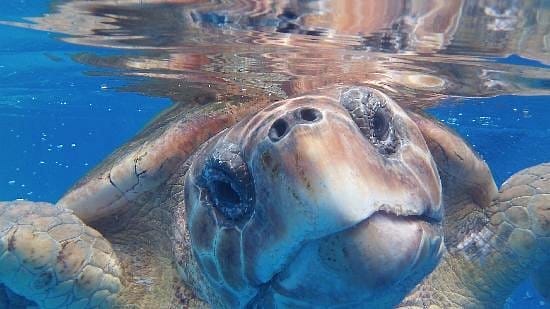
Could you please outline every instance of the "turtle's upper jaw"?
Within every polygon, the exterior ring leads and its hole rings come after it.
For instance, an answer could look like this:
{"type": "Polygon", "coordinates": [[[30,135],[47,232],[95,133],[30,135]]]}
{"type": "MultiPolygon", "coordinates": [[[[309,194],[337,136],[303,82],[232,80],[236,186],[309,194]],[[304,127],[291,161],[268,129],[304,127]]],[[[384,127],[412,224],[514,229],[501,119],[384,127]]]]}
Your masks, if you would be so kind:
{"type": "Polygon", "coordinates": [[[274,105],[225,132],[199,153],[191,168],[186,184],[186,204],[189,209],[191,235],[199,262],[215,285],[230,287],[223,293],[236,295],[240,304],[269,302],[305,305],[360,302],[395,294],[391,287],[399,283],[410,282],[405,288],[414,286],[417,274],[424,276],[437,259],[441,245],[441,235],[438,222],[441,218],[441,186],[435,165],[418,128],[394,102],[379,92],[364,88],[343,89],[332,97],[310,96],[284,101],[274,105]],[[218,226],[212,232],[210,225],[218,226]]]}

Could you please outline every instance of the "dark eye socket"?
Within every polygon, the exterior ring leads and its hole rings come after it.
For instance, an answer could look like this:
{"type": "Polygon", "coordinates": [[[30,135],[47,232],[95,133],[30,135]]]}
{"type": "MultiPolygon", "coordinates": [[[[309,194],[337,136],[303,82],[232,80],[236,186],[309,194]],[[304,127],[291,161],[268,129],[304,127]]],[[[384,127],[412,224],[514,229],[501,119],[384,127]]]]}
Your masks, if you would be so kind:
{"type": "Polygon", "coordinates": [[[380,111],[376,111],[372,119],[372,133],[375,138],[379,140],[385,140],[388,136],[390,128],[389,125],[389,120],[387,115],[381,111],[379,110],[380,111]]]}
{"type": "Polygon", "coordinates": [[[254,192],[252,179],[246,164],[242,159],[238,150],[234,147],[222,147],[216,149],[205,162],[205,166],[202,172],[200,184],[206,189],[206,198],[221,216],[222,221],[231,224],[249,217],[252,211],[253,206],[254,192]]]}
{"type": "Polygon", "coordinates": [[[233,221],[241,218],[249,212],[250,207],[244,198],[245,192],[239,192],[243,189],[237,187],[239,184],[235,181],[230,179],[226,176],[217,176],[211,175],[212,179],[206,179],[207,187],[210,199],[212,202],[214,207],[226,218],[233,221]]]}
{"type": "Polygon", "coordinates": [[[237,205],[241,203],[241,199],[237,191],[233,189],[230,183],[225,181],[212,181],[212,190],[220,204],[223,203],[237,205]]]}
{"type": "Polygon", "coordinates": [[[386,105],[383,98],[381,98],[372,91],[361,88],[353,88],[342,93],[341,101],[342,105],[346,108],[357,125],[365,137],[369,139],[372,144],[377,147],[380,153],[387,155],[395,153],[399,143],[396,133],[393,127],[393,120],[391,115],[391,111],[386,105]]]}

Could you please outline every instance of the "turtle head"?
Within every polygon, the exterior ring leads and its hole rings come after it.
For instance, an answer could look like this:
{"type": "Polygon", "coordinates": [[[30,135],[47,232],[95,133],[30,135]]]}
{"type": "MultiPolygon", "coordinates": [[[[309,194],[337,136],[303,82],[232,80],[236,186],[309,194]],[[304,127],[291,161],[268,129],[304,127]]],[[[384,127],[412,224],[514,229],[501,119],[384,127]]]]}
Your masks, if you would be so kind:
{"type": "Polygon", "coordinates": [[[397,290],[408,291],[435,266],[441,252],[442,240],[440,221],[442,217],[440,180],[434,163],[420,131],[415,124],[395,102],[379,91],[364,87],[344,88],[325,96],[305,96],[276,103],[218,135],[206,144],[193,160],[185,183],[187,222],[195,258],[212,287],[231,305],[261,304],[312,305],[374,303],[383,299],[391,299],[397,290]]]}

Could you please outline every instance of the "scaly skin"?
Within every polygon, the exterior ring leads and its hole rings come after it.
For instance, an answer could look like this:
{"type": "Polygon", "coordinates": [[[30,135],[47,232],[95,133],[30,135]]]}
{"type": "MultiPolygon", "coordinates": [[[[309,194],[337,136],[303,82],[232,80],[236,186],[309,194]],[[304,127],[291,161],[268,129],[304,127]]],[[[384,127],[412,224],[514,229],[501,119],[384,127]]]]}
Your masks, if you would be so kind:
{"type": "MultiPolygon", "coordinates": [[[[550,163],[545,163],[520,171],[503,184],[497,197],[486,211],[487,224],[478,232],[467,237],[454,248],[449,248],[441,263],[401,305],[406,308],[501,308],[507,298],[518,284],[539,268],[547,266],[550,260],[550,163]]],[[[548,284],[548,278],[541,272],[538,278],[543,286],[548,284]]]]}
{"type": "MultiPolygon", "coordinates": [[[[109,242],[104,239],[100,233],[86,225],[68,210],[55,207],[51,204],[24,202],[0,202],[0,283],[7,286],[14,292],[43,308],[62,308],[71,306],[108,308],[116,305],[117,293],[122,289],[121,272],[118,260],[109,242]]],[[[19,300],[8,296],[5,300],[5,306],[25,305],[19,300]]],[[[0,306],[4,305],[0,297],[0,306]]]]}

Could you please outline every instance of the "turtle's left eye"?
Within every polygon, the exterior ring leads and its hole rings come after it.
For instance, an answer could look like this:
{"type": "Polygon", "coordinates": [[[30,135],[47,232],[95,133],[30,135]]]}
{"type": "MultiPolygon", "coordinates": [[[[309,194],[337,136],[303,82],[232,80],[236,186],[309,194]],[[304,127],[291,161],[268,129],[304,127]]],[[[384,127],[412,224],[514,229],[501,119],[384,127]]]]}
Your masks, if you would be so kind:
{"type": "Polygon", "coordinates": [[[225,145],[214,150],[206,161],[202,172],[200,184],[206,189],[206,198],[214,208],[216,213],[221,214],[222,221],[228,223],[238,221],[249,216],[252,211],[254,195],[252,180],[246,164],[242,159],[238,150],[235,145],[225,145]]]}
{"type": "Polygon", "coordinates": [[[342,105],[346,108],[357,125],[363,134],[374,146],[378,148],[379,152],[386,155],[390,155],[396,152],[399,144],[399,141],[395,131],[391,109],[387,106],[383,99],[371,91],[365,88],[352,88],[342,93],[341,101],[342,105]]]}
{"type": "Polygon", "coordinates": [[[379,140],[384,140],[388,137],[389,131],[390,130],[388,117],[385,112],[380,111],[376,111],[373,116],[371,121],[373,137],[379,140]]]}

